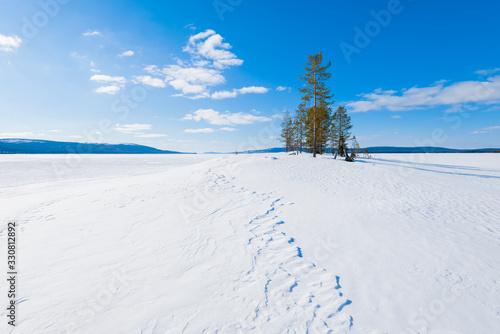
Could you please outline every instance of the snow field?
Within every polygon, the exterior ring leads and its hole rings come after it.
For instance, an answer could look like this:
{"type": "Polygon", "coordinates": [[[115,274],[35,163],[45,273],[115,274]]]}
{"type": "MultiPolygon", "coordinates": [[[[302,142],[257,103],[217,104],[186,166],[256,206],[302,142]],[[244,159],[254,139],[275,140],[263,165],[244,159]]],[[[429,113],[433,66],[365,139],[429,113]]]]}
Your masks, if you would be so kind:
{"type": "MultiPolygon", "coordinates": [[[[13,329],[0,322],[0,332],[11,333],[427,333],[496,333],[500,326],[500,154],[379,155],[352,164],[326,156],[313,160],[309,155],[257,154],[253,155],[171,156],[87,156],[77,165],[66,165],[60,156],[0,157],[0,170],[7,170],[0,191],[3,224],[0,229],[1,255],[5,252],[5,227],[8,220],[18,221],[19,276],[18,325],[13,329]],[[54,161],[61,168],[54,171],[54,161]]],[[[0,295],[7,295],[2,284],[0,295]]]]}

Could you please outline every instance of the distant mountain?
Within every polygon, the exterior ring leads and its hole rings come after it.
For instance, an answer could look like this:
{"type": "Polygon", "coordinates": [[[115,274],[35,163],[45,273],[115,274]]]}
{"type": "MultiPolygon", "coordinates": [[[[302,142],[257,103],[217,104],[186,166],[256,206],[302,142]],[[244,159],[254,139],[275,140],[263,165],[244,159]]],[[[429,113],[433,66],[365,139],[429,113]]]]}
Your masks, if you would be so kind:
{"type": "MultiPolygon", "coordinates": [[[[453,149],[438,147],[401,147],[383,146],[378,147],[368,147],[367,150],[371,153],[485,153],[489,152],[500,153],[500,148],[467,149],[453,149]]],[[[238,152],[238,154],[270,153],[278,153],[285,152],[285,148],[281,147],[276,147],[278,148],[273,148],[257,150],[251,150],[238,152]]],[[[208,152],[205,154],[234,154],[235,152],[222,153],[216,152],[208,152]]],[[[331,153],[331,149],[327,149],[327,153],[331,153]]]]}
{"type": "Polygon", "coordinates": [[[108,144],[86,143],[62,142],[42,140],[20,139],[0,139],[0,154],[65,154],[69,153],[80,154],[181,154],[182,152],[169,151],[156,149],[151,147],[133,144],[108,144]]]}

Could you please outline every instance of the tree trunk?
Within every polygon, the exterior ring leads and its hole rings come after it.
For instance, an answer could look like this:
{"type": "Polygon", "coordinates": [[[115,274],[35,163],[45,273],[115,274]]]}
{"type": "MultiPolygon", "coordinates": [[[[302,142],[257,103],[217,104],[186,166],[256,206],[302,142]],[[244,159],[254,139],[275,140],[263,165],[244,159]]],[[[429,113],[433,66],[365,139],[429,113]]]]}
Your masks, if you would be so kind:
{"type": "Polygon", "coordinates": [[[316,74],[314,74],[315,79],[314,90],[314,105],[313,109],[314,115],[314,121],[313,140],[313,156],[315,159],[316,155],[316,149],[317,151],[316,144],[316,104],[316,93],[316,74]]]}

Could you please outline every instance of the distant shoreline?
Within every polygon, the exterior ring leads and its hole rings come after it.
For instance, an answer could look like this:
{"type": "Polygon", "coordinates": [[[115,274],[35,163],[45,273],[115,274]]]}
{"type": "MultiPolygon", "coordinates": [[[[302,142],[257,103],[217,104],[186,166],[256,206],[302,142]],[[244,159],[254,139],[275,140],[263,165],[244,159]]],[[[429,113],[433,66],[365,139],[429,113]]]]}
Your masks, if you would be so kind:
{"type": "MultiPolygon", "coordinates": [[[[62,142],[43,140],[21,139],[12,138],[10,139],[0,139],[0,154],[118,154],[122,155],[126,154],[199,154],[197,153],[162,150],[147,146],[132,144],[81,143],[73,142],[62,142]]],[[[427,147],[404,147],[382,146],[366,147],[370,154],[393,153],[398,154],[435,153],[500,153],[500,148],[459,149],[425,146],[427,147]]],[[[234,154],[277,153],[285,153],[285,147],[276,147],[266,149],[241,151],[223,152],[205,152],[200,154],[234,154]]],[[[327,149],[326,154],[331,154],[331,149],[327,149]]],[[[364,148],[360,150],[363,152],[364,148]]]]}

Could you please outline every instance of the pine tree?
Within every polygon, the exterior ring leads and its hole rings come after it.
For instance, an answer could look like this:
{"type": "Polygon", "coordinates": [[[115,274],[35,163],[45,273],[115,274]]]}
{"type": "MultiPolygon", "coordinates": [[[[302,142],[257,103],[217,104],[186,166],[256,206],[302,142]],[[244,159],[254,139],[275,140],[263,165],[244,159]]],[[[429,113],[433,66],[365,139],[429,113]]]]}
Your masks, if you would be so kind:
{"type": "Polygon", "coordinates": [[[326,82],[332,75],[326,71],[332,65],[330,61],[326,66],[322,66],[323,60],[322,52],[309,56],[305,69],[306,72],[304,76],[299,75],[299,79],[305,82],[305,87],[298,89],[303,94],[302,102],[299,106],[299,113],[304,117],[304,121],[306,140],[306,144],[316,158],[317,153],[323,153],[329,133],[329,129],[331,122],[331,109],[329,106],[335,102],[330,100],[333,98],[330,88],[326,87],[326,82]]]}
{"type": "Polygon", "coordinates": [[[283,142],[285,143],[285,148],[286,152],[293,150],[293,121],[289,111],[285,111],[283,114],[282,127],[281,137],[283,142]]]}
{"type": "Polygon", "coordinates": [[[355,155],[356,157],[359,156],[361,151],[360,146],[355,135],[354,135],[351,140],[351,150],[355,155]]]}
{"type": "Polygon", "coordinates": [[[297,152],[298,153],[302,153],[304,137],[304,124],[300,114],[296,113],[293,120],[294,145],[297,152]]]}
{"type": "Polygon", "coordinates": [[[350,137],[351,133],[350,130],[352,126],[350,122],[350,117],[347,113],[347,111],[344,106],[339,106],[333,116],[332,129],[332,151],[336,149],[340,156],[345,156],[347,149],[347,141],[350,137]]]}

